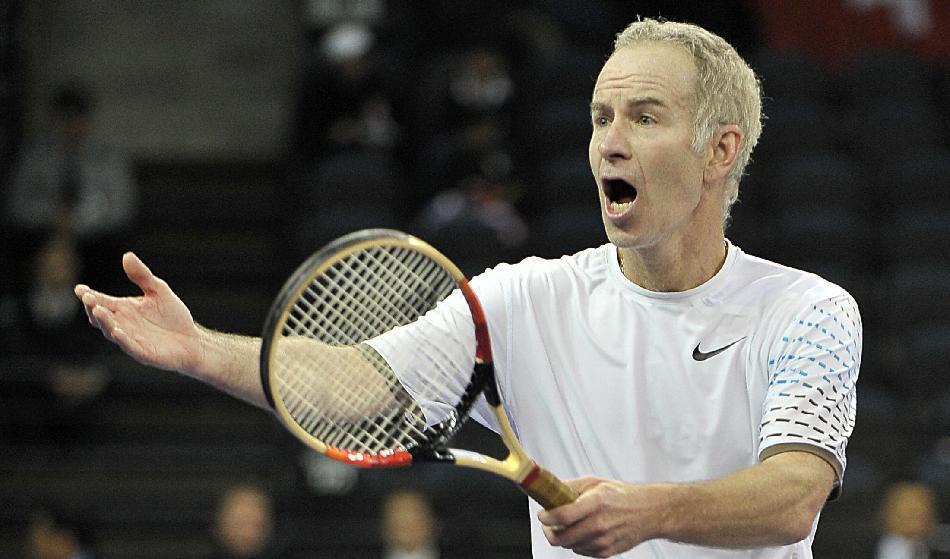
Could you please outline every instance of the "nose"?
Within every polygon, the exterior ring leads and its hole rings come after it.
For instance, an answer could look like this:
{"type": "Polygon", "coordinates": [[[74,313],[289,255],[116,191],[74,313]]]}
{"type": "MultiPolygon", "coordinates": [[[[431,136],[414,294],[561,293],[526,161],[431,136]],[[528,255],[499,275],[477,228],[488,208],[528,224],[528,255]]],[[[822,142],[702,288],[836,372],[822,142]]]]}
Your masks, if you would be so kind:
{"type": "Polygon", "coordinates": [[[629,142],[623,129],[623,122],[619,119],[615,119],[607,129],[602,137],[598,147],[599,152],[604,160],[629,159],[632,157],[632,150],[629,142]]]}

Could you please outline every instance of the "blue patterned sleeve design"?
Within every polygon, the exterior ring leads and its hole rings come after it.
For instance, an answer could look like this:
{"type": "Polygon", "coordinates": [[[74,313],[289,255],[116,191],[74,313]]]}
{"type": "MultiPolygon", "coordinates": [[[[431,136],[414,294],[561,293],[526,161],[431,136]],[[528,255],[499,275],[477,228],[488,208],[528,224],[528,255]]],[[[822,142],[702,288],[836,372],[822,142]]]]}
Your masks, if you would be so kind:
{"type": "Polygon", "coordinates": [[[771,347],[768,360],[769,381],[760,430],[759,455],[763,458],[789,448],[795,448],[813,451],[827,459],[838,473],[837,488],[846,465],[846,446],[854,425],[856,405],[856,384],[861,360],[862,326],[857,306],[851,296],[844,295],[809,305],[794,316],[786,315],[788,321],[771,347]]]}

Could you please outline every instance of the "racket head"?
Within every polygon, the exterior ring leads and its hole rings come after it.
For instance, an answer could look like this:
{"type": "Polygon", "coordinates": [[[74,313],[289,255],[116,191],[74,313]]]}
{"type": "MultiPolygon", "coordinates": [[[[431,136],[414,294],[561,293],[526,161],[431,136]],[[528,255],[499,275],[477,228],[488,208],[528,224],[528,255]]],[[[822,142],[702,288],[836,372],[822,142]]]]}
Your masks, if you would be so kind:
{"type": "Polygon", "coordinates": [[[446,443],[462,426],[479,395],[485,391],[497,401],[487,325],[480,305],[464,274],[448,258],[422,240],[402,232],[388,229],[373,229],[354,232],[329,243],[306,260],[286,282],[274,302],[265,323],[260,361],[261,380],[267,400],[290,431],[307,445],[335,459],[366,467],[407,465],[417,457],[439,459],[446,443]],[[460,385],[458,371],[446,371],[443,364],[427,363],[426,371],[408,387],[388,365],[387,361],[366,341],[417,320],[457,290],[461,291],[470,315],[476,347],[467,378],[460,385]],[[451,409],[435,423],[417,401],[450,400],[451,409]]]}

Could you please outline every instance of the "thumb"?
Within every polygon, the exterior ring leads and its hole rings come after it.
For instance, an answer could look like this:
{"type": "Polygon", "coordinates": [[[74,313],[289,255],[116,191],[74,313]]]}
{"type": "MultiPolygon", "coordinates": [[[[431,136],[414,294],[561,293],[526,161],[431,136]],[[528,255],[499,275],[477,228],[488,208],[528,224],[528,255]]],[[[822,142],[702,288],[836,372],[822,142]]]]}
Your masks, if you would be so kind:
{"type": "Polygon", "coordinates": [[[122,261],[123,268],[128,278],[134,283],[145,293],[154,293],[158,288],[158,280],[147,266],[132,251],[124,253],[122,261]]]}
{"type": "Polygon", "coordinates": [[[596,486],[605,481],[603,478],[592,476],[585,476],[578,478],[565,480],[565,484],[569,486],[580,495],[584,493],[593,487],[596,486]]]}

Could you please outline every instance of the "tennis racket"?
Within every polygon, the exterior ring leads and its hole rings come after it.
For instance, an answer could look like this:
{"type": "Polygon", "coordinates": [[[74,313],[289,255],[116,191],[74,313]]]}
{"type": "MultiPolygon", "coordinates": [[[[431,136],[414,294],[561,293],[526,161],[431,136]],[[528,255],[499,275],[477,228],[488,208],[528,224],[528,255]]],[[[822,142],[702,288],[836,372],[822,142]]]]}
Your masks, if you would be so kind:
{"type": "Polygon", "coordinates": [[[328,244],[303,263],[284,285],[267,316],[261,352],[261,378],[266,397],[282,423],[301,441],[329,457],[361,467],[392,467],[428,461],[480,469],[508,478],[546,509],[575,501],[576,493],[529,457],[517,440],[503,409],[495,380],[488,326],[480,304],[466,277],[448,258],[422,240],[394,230],[370,229],[349,234],[328,244]],[[449,441],[464,424],[480,395],[484,395],[500,427],[500,436],[510,453],[502,460],[471,451],[447,447],[449,441]],[[425,337],[420,322],[439,319],[439,312],[426,315],[452,295],[455,311],[464,310],[464,320],[454,322],[452,328],[463,327],[474,342],[474,354],[467,348],[463,360],[425,337]]]}

